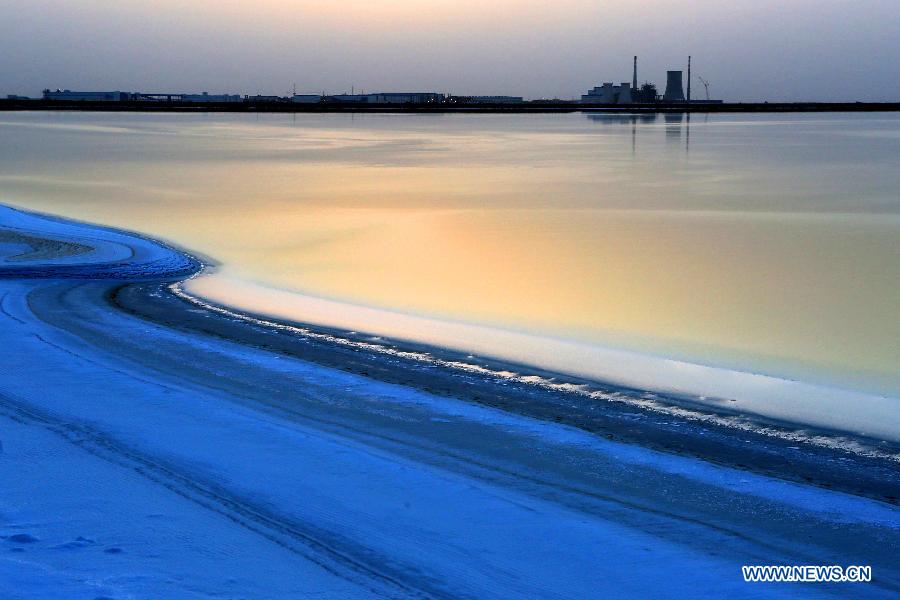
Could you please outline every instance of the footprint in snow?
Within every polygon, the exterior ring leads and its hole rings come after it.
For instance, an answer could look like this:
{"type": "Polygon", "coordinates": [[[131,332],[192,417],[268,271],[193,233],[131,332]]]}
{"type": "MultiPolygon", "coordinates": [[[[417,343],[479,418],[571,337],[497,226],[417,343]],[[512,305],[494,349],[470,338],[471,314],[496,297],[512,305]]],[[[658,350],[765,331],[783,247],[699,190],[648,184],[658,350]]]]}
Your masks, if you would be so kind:
{"type": "Polygon", "coordinates": [[[56,546],[53,548],[60,549],[71,549],[82,548],[94,544],[93,540],[86,538],[82,536],[78,536],[74,541],[67,542],[56,546]]]}

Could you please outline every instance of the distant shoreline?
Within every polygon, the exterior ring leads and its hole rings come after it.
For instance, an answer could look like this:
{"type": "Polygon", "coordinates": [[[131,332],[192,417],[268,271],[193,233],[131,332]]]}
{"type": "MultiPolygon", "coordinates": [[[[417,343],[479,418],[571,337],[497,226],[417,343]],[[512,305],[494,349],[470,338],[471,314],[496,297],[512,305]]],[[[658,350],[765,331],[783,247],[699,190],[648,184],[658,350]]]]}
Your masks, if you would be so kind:
{"type": "Polygon", "coordinates": [[[703,102],[615,105],[566,102],[526,102],[519,104],[489,104],[467,105],[437,104],[357,104],[327,102],[312,104],[284,102],[199,102],[99,101],[66,101],[35,99],[0,99],[0,111],[84,111],[107,112],[173,112],[304,113],[497,113],[513,114],[595,112],[619,114],[692,113],[805,113],[828,112],[900,112],[900,102],[841,102],[837,103],[817,102],[710,103],[703,102]]]}

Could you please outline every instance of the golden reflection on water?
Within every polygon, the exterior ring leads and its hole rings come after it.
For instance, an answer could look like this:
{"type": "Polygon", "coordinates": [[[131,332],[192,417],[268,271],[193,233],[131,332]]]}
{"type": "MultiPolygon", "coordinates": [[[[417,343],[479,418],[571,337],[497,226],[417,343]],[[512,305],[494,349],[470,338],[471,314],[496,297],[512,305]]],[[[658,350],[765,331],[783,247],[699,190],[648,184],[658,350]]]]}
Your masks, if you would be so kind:
{"type": "MultiPolygon", "coordinates": [[[[578,115],[433,122],[405,116],[349,123],[342,117],[312,117],[309,124],[228,116],[220,117],[70,116],[64,124],[96,127],[111,118],[120,129],[72,131],[37,115],[6,126],[28,150],[0,172],[0,192],[4,201],[162,236],[217,259],[226,273],[275,287],[362,304],[628,348],[709,363],[760,369],[776,375],[814,374],[820,379],[896,391],[900,358],[898,216],[888,196],[898,177],[877,160],[819,148],[823,139],[870,127],[864,123],[767,123],[694,122],[687,153],[686,122],[630,120],[596,124],[578,115]],[[792,149],[789,161],[776,155],[785,145],[792,149]]],[[[900,120],[888,124],[900,132],[900,120]]]]}
{"type": "Polygon", "coordinates": [[[764,215],[674,215],[658,212],[529,210],[525,211],[318,209],[267,227],[283,250],[268,266],[269,279],[250,264],[241,276],[333,298],[461,320],[496,324],[571,338],[682,354],[687,347],[706,358],[739,358],[743,352],[777,370],[784,359],[835,369],[852,362],[870,372],[891,372],[892,341],[885,336],[885,318],[896,306],[897,265],[870,263],[868,251],[890,252],[897,231],[871,224],[848,225],[844,220],[813,216],[788,219],[764,215]],[[867,340],[852,355],[854,341],[867,340]]]}

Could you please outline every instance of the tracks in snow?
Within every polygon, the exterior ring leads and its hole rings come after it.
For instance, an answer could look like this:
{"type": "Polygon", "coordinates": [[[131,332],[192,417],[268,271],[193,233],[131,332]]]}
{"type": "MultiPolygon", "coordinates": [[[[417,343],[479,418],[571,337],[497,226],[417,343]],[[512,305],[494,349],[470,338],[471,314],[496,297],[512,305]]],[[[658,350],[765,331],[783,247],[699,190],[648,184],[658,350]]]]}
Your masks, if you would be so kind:
{"type": "MultiPolygon", "coordinates": [[[[371,566],[380,562],[373,551],[355,546],[356,553],[366,555],[365,563],[321,537],[334,535],[319,531],[315,526],[276,514],[246,498],[238,497],[214,481],[206,480],[158,457],[149,456],[88,424],[64,419],[0,392],[0,415],[21,424],[42,428],[91,455],[131,471],[205,509],[219,514],[241,527],[253,532],[317,565],[328,572],[358,586],[374,596],[390,598],[439,598],[448,596],[443,590],[422,588],[403,580],[402,573],[388,567],[381,569],[371,566]]],[[[428,581],[417,574],[417,582],[428,581]]]]}

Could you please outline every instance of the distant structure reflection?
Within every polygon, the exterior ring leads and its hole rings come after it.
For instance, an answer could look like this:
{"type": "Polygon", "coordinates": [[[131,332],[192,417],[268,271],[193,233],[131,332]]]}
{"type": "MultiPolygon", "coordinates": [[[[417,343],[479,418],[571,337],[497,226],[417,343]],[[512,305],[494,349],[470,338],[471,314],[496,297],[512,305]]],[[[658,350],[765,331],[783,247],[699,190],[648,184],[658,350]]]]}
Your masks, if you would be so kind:
{"type": "Polygon", "coordinates": [[[645,124],[657,122],[658,117],[658,113],[622,114],[592,112],[584,112],[585,116],[592,121],[609,124],[623,124],[640,123],[645,124]]]}
{"type": "MultiPolygon", "coordinates": [[[[636,155],[638,125],[655,125],[660,119],[660,115],[656,113],[615,114],[596,112],[585,112],[585,116],[592,122],[609,126],[617,126],[630,125],[631,135],[632,155],[636,155]]],[[[667,142],[680,145],[683,139],[685,153],[688,154],[690,150],[690,135],[691,113],[672,112],[662,114],[662,122],[667,142]]],[[[709,122],[709,115],[705,115],[705,122],[709,122]]],[[[659,128],[653,128],[648,131],[659,131],[659,128]]]]}

